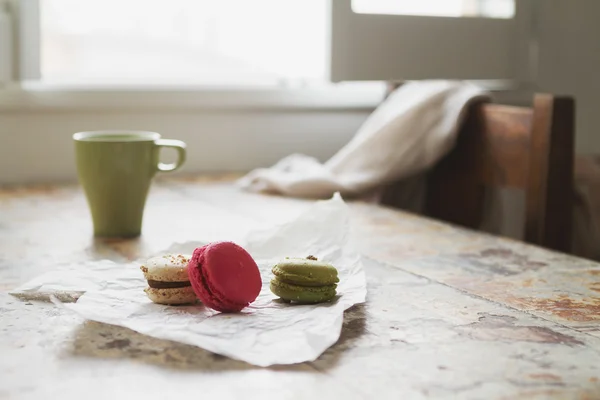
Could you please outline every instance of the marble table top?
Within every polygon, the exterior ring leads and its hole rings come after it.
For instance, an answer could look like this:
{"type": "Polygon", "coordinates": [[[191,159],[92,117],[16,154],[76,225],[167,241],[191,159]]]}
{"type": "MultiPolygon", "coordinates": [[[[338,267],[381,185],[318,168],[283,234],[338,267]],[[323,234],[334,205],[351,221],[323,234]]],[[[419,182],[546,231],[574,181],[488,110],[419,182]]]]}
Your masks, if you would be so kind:
{"type": "Polygon", "coordinates": [[[92,238],[89,214],[81,189],[74,185],[0,188],[0,399],[103,399],[107,398],[162,399],[188,395],[205,399],[476,399],[600,399],[600,264],[505,239],[474,232],[402,212],[360,202],[350,203],[352,214],[352,241],[364,256],[368,284],[368,302],[346,311],[340,341],[314,362],[267,368],[256,367],[190,346],[154,339],[120,327],[86,321],[48,303],[19,300],[6,292],[61,263],[106,259],[125,261],[140,259],[168,247],[173,241],[237,239],[256,226],[287,220],[309,206],[309,201],[240,192],[225,179],[201,178],[178,178],[155,182],[148,201],[143,236],[134,240],[99,240],[92,238]]]}

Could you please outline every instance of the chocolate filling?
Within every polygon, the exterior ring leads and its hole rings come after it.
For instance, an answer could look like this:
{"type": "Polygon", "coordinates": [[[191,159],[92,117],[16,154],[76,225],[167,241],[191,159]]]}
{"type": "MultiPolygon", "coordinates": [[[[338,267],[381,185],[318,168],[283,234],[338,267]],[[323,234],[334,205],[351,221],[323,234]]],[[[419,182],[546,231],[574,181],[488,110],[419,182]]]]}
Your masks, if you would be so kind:
{"type": "Polygon", "coordinates": [[[188,287],[192,285],[189,281],[169,282],[160,281],[152,280],[148,280],[148,283],[149,287],[159,289],[181,288],[188,287]]]}

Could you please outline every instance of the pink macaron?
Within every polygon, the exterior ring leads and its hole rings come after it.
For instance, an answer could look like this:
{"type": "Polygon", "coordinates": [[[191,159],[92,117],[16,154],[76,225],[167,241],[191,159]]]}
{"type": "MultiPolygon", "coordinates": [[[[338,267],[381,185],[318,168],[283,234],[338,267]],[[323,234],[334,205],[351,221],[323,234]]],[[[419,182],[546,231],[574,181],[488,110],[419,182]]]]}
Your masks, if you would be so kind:
{"type": "Polygon", "coordinates": [[[254,301],[259,295],[262,285],[262,281],[257,264],[247,251],[235,243],[229,242],[215,242],[195,249],[188,265],[188,275],[193,289],[199,299],[207,306],[221,312],[238,312],[254,301]]]}

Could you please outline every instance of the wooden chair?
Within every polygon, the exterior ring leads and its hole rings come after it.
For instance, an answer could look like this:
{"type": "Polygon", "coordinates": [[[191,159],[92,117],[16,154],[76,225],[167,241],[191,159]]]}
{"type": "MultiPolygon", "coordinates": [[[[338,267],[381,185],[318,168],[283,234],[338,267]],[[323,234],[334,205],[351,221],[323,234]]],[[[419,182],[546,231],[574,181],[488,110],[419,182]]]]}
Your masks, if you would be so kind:
{"type": "MultiPolygon", "coordinates": [[[[427,190],[425,209],[428,216],[471,228],[479,228],[483,219],[486,187],[505,187],[518,188],[525,191],[525,217],[524,238],[526,242],[561,251],[569,251],[571,244],[573,187],[574,141],[574,99],[565,97],[557,97],[547,94],[535,94],[532,108],[483,103],[472,105],[453,151],[438,163],[428,175],[427,190]]],[[[384,194],[382,202],[389,205],[394,197],[392,187],[384,194]]]]}

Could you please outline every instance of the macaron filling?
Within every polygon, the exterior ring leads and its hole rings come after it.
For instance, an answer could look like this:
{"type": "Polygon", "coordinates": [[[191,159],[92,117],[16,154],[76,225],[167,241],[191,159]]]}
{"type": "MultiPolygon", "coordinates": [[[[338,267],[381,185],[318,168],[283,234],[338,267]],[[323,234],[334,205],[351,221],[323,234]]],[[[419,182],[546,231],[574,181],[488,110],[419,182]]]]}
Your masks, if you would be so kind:
{"type": "Polygon", "coordinates": [[[182,288],[191,286],[191,283],[188,281],[181,281],[171,282],[152,280],[147,280],[149,288],[161,289],[182,288]]]}

